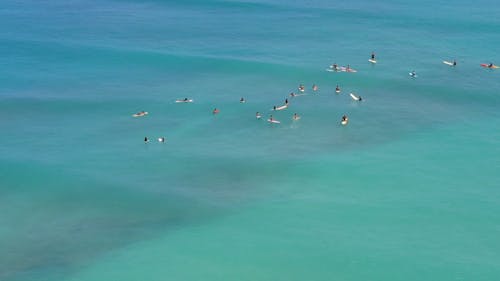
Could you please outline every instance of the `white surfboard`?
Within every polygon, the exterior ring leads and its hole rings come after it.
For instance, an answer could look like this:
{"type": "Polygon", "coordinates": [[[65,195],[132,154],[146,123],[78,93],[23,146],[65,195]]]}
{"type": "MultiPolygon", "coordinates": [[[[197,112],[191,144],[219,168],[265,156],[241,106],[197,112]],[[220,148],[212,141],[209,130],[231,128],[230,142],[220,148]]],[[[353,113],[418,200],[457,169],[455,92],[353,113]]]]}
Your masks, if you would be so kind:
{"type": "Polygon", "coordinates": [[[273,119],[268,119],[267,121],[271,123],[273,123],[277,124],[282,123],[280,121],[273,119]]]}
{"type": "Polygon", "coordinates": [[[417,76],[417,74],[414,74],[411,72],[408,74],[412,77],[416,78],[417,76]]]}
{"type": "Polygon", "coordinates": [[[443,61],[443,63],[450,66],[454,66],[453,62],[445,61],[443,61]]]}
{"type": "Polygon", "coordinates": [[[278,111],[286,109],[288,106],[289,105],[284,105],[280,106],[272,109],[278,111]]]}
{"type": "Polygon", "coordinates": [[[134,117],[140,117],[144,116],[148,114],[148,112],[138,112],[138,113],[131,115],[134,117]]]}
{"type": "Polygon", "coordinates": [[[356,101],[359,101],[360,99],[360,98],[352,93],[350,93],[351,98],[356,101]]]}
{"type": "Polygon", "coordinates": [[[191,99],[186,100],[182,99],[184,100],[177,100],[174,102],[179,103],[191,103],[194,101],[191,99]]]}
{"type": "Polygon", "coordinates": [[[349,72],[353,73],[357,72],[357,70],[350,68],[349,69],[346,67],[343,66],[339,68],[341,72],[349,72]]]}
{"type": "Polygon", "coordinates": [[[368,61],[373,64],[376,64],[377,62],[377,61],[373,59],[369,59],[368,61]]]}
{"type": "Polygon", "coordinates": [[[335,93],[339,94],[341,91],[339,90],[335,90],[335,93]]]}
{"type": "Polygon", "coordinates": [[[344,126],[348,124],[348,120],[342,120],[341,123],[341,125],[345,125],[344,126]]]}

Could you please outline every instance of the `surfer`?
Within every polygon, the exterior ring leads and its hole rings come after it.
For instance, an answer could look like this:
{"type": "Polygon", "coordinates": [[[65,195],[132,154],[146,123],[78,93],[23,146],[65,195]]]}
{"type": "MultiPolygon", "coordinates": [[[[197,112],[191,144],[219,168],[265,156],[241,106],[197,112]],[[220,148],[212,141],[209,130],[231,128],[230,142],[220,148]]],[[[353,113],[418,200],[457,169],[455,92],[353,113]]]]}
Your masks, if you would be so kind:
{"type": "Polygon", "coordinates": [[[214,115],[219,113],[219,111],[216,107],[213,111],[213,113],[214,115]]]}
{"type": "Polygon", "coordinates": [[[488,68],[492,68],[493,67],[493,63],[490,63],[488,66],[488,68]]]}
{"type": "Polygon", "coordinates": [[[456,60],[453,60],[453,66],[456,66],[457,64],[456,60]]]}
{"type": "Polygon", "coordinates": [[[298,114],[296,113],[294,113],[293,118],[293,120],[298,120],[300,118],[298,114]]]}
{"type": "Polygon", "coordinates": [[[339,85],[336,85],[335,93],[336,91],[336,93],[340,93],[340,90],[339,85]]]}
{"type": "Polygon", "coordinates": [[[256,112],[256,118],[259,119],[261,118],[261,114],[258,112],[256,112]]]}
{"type": "Polygon", "coordinates": [[[305,88],[301,83],[298,88],[300,90],[298,91],[304,92],[305,88]]]}
{"type": "Polygon", "coordinates": [[[362,97],[360,96],[358,96],[358,101],[362,101],[362,97]]]}
{"type": "Polygon", "coordinates": [[[273,120],[274,120],[272,115],[270,115],[269,120],[269,122],[273,122],[273,120]]]}
{"type": "Polygon", "coordinates": [[[318,86],[315,84],[313,84],[312,89],[313,91],[317,91],[318,90],[318,86]]]}
{"type": "Polygon", "coordinates": [[[144,140],[145,143],[148,143],[149,141],[147,137],[145,137],[144,140]]]}
{"type": "Polygon", "coordinates": [[[293,92],[291,93],[290,94],[291,97],[295,97],[297,95],[293,92]]]}
{"type": "Polygon", "coordinates": [[[240,99],[240,103],[245,103],[245,99],[243,97],[240,99]]]}
{"type": "Polygon", "coordinates": [[[335,63],[333,63],[332,67],[334,71],[338,71],[338,65],[335,63]]]}
{"type": "Polygon", "coordinates": [[[164,137],[160,137],[159,139],[158,137],[158,141],[162,143],[166,142],[165,141],[165,138],[164,137]]]}
{"type": "Polygon", "coordinates": [[[345,115],[343,115],[342,118],[342,122],[348,122],[348,117],[345,115]]]}
{"type": "Polygon", "coordinates": [[[371,54],[371,60],[375,60],[375,54],[373,51],[371,54]]]}
{"type": "Polygon", "coordinates": [[[287,105],[288,105],[288,99],[286,97],[284,104],[287,105]]]}
{"type": "Polygon", "coordinates": [[[409,74],[413,77],[417,76],[416,75],[416,72],[414,70],[409,74]]]}

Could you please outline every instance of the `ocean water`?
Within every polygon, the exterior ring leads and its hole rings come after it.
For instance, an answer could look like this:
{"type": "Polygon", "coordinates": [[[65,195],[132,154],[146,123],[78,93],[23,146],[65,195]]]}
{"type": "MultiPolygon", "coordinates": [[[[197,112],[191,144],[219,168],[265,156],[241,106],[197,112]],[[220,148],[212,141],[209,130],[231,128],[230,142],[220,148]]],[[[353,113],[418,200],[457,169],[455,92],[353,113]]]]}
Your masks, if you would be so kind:
{"type": "Polygon", "coordinates": [[[3,133],[0,143],[0,281],[51,280],[83,281],[116,280],[487,280],[500,280],[500,70],[484,69],[478,64],[492,62],[500,65],[500,5],[494,1],[428,1],[412,2],[395,0],[311,1],[252,0],[246,1],[199,0],[171,1],[92,0],[10,1],[0,2],[0,128],[3,133]],[[358,73],[331,73],[324,70],[334,62],[357,69],[358,73]],[[292,98],[287,95],[304,83],[307,95],[292,98]],[[272,112],[272,106],[282,104],[286,97],[291,102],[288,110],[272,112]],[[281,124],[269,125],[265,120],[271,113],[281,124]],[[350,100],[350,91],[364,97],[360,103],[350,100]],[[379,62],[372,66],[367,60],[373,50],[379,62]],[[452,68],[441,62],[455,58],[459,66],[452,68]],[[349,126],[338,125],[343,114],[349,115],[349,126]],[[182,105],[173,101],[186,97],[196,102],[182,105]],[[143,110],[150,114],[136,119],[130,115],[143,110]],[[299,121],[292,121],[293,112],[303,116],[299,121]],[[333,93],[337,83],[342,89],[341,95],[333,93]],[[419,76],[413,79],[407,74],[414,69],[419,76]],[[168,140],[162,144],[155,140],[163,135],[168,140]],[[264,115],[262,120],[254,119],[257,111],[264,115]],[[211,112],[215,107],[221,111],[214,117],[211,112]],[[317,92],[310,90],[313,84],[320,86],[317,92]]]}

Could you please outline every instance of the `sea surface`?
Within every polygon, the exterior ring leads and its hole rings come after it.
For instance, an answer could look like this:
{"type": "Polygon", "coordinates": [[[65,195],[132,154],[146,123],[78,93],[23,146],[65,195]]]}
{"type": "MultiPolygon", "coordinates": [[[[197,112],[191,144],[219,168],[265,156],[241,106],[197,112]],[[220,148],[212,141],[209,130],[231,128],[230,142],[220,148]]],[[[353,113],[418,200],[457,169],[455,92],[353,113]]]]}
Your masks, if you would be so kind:
{"type": "Polygon", "coordinates": [[[341,281],[500,280],[500,69],[484,69],[479,63],[500,63],[500,4],[496,1],[311,0],[307,1],[283,0],[144,0],[3,0],[0,4],[0,244],[0,281],[121,281],[326,280],[341,281]],[[324,71],[333,63],[358,70],[354,73],[324,71]],[[301,83],[306,89],[303,96],[289,97],[301,83]],[[273,112],[271,107],[282,105],[287,97],[290,105],[286,110],[273,112]],[[364,99],[356,103],[348,95],[353,91],[364,99]],[[338,124],[344,114],[350,118],[347,127],[338,124]],[[135,119],[131,114],[146,110],[150,114],[135,119]],[[374,51],[378,62],[372,65],[367,60],[374,51]],[[441,62],[455,60],[459,64],[453,68],[441,62]],[[271,115],[281,124],[270,124],[265,120],[271,115]],[[193,99],[194,103],[174,103],[183,98],[193,99]],[[343,91],[338,95],[334,91],[337,84],[343,91]],[[419,77],[407,75],[414,69],[419,77]],[[294,112],[302,118],[293,122],[294,112]]]}

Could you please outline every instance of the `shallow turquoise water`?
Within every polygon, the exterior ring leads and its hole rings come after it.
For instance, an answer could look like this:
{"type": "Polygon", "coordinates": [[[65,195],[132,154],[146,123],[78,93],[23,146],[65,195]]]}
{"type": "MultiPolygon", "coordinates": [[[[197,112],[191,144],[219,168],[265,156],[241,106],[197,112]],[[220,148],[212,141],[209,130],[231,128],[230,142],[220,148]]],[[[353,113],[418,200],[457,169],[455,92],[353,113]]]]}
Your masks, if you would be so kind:
{"type": "Polygon", "coordinates": [[[8,1],[0,5],[0,84],[0,127],[4,133],[0,149],[0,280],[423,280],[492,280],[500,278],[499,205],[499,71],[479,68],[479,62],[500,62],[497,52],[500,8],[494,1],[464,2],[425,1],[417,5],[400,1],[333,3],[321,1],[292,1],[150,1],[138,3],[133,1],[8,1]],[[307,95],[290,99],[290,108],[282,112],[270,112],[302,83],[307,87],[307,95]],[[334,62],[351,65],[358,73],[330,73],[323,70],[334,62]],[[272,115],[283,123],[272,126],[254,118],[256,111],[272,115]],[[353,91],[364,97],[363,103],[352,102],[347,94],[353,91]],[[342,114],[348,114],[351,122],[346,128],[337,125],[342,114]],[[175,104],[175,98],[193,97],[194,104],[175,104]],[[456,58],[459,66],[453,69],[440,62],[456,58]],[[378,54],[377,66],[366,61],[373,50],[378,54]],[[143,110],[150,112],[145,118],[131,118],[131,114],[143,110]],[[411,80],[407,73],[415,68],[420,77],[411,80]],[[290,119],[295,111],[303,117],[295,123],[290,119]],[[339,96],[333,93],[336,83],[344,90],[339,96]],[[217,117],[210,114],[215,106],[222,111],[217,117]],[[168,138],[164,145],[154,140],[161,136],[168,138]],[[310,91],[312,84],[320,85],[317,94],[310,91]],[[239,104],[240,97],[246,97],[247,103],[239,104]],[[144,135],[153,141],[144,145],[144,135]]]}

